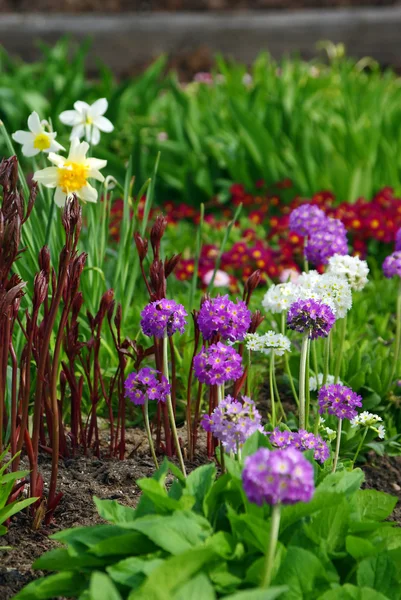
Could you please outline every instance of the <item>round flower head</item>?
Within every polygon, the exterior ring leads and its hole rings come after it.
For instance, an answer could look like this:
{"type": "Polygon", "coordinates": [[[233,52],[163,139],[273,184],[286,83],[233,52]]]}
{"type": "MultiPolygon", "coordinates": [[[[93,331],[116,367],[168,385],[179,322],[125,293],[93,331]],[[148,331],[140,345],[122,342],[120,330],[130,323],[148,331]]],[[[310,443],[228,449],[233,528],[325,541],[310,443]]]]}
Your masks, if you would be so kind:
{"type": "MultiPolygon", "coordinates": [[[[346,234],[339,231],[337,232],[323,229],[313,233],[308,239],[305,249],[305,256],[309,262],[316,265],[328,263],[329,258],[335,254],[343,255],[348,254],[348,244],[346,234]]],[[[336,229],[333,226],[332,229],[336,229]]]]}
{"type": "Polygon", "coordinates": [[[196,376],[201,383],[205,383],[209,385],[220,385],[227,381],[238,379],[243,374],[242,360],[240,355],[231,347],[219,342],[212,345],[208,348],[202,347],[200,353],[195,356],[193,368],[196,376]]]}
{"type": "Polygon", "coordinates": [[[307,299],[294,302],[291,306],[287,316],[287,323],[289,328],[302,333],[309,331],[309,335],[310,339],[315,339],[319,337],[327,337],[335,321],[335,316],[333,310],[327,305],[320,300],[307,299]]]}
{"type": "Polygon", "coordinates": [[[242,398],[242,403],[234,399],[228,395],[210,415],[204,415],[201,424],[206,431],[212,432],[213,436],[220,440],[226,450],[236,452],[255,431],[259,431],[264,432],[261,422],[261,416],[252,400],[244,395],[242,398]]]}
{"type": "Polygon", "coordinates": [[[280,313],[288,310],[290,306],[297,298],[297,286],[290,282],[276,285],[272,284],[262,300],[262,305],[265,309],[267,311],[274,313],[280,313]]]}
{"type": "Polygon", "coordinates": [[[381,440],[385,437],[385,429],[383,425],[376,425],[383,420],[379,415],[371,413],[365,411],[353,418],[350,425],[354,428],[359,426],[369,428],[376,432],[381,440]]]}
{"type": "Polygon", "coordinates": [[[362,398],[348,387],[339,384],[325,385],[319,390],[318,397],[320,414],[323,414],[327,410],[328,413],[336,416],[340,419],[347,419],[352,420],[358,415],[356,408],[362,406],[362,398]]]}
{"type": "Polygon", "coordinates": [[[306,290],[306,289],[313,290],[321,277],[321,274],[315,270],[311,270],[307,273],[303,271],[296,281],[297,285],[301,287],[306,290]]]}
{"type": "Polygon", "coordinates": [[[322,227],[322,223],[326,221],[327,218],[324,212],[316,206],[311,204],[303,204],[291,211],[289,218],[289,229],[301,236],[308,236],[322,227]]]}
{"type": "Polygon", "coordinates": [[[301,451],[314,450],[314,460],[324,463],[330,457],[330,451],[326,442],[322,439],[320,435],[315,435],[306,431],[306,430],[301,429],[297,432],[283,431],[276,427],[270,437],[270,441],[272,445],[281,448],[293,447],[301,451]]]}
{"type": "Polygon", "coordinates": [[[223,339],[231,341],[242,341],[247,333],[251,320],[251,312],[243,301],[239,300],[235,303],[226,296],[218,296],[213,299],[207,298],[203,303],[199,312],[197,323],[202,334],[205,340],[209,340],[216,335],[220,335],[223,339]]]}
{"type": "MultiPolygon", "coordinates": [[[[230,276],[226,272],[221,270],[217,270],[215,276],[213,283],[213,287],[228,287],[230,284],[230,276]]],[[[207,286],[211,283],[213,276],[214,272],[213,268],[205,273],[202,279],[203,284],[207,286]]]]}
{"type": "Polygon", "coordinates": [[[395,244],[395,251],[401,251],[401,228],[399,229],[398,229],[396,233],[395,244]]]}
{"type": "Polygon", "coordinates": [[[282,356],[286,351],[290,351],[291,343],[289,339],[284,335],[275,333],[274,331],[269,331],[261,337],[263,346],[261,352],[268,355],[274,352],[275,356],[282,356]]]}
{"type": "Polygon", "coordinates": [[[156,400],[159,402],[165,402],[167,394],[170,394],[170,386],[167,379],[164,375],[161,376],[161,380],[158,378],[159,372],[153,369],[144,367],[136,373],[134,372],[129,375],[125,382],[125,396],[135,404],[139,405],[143,405],[146,400],[156,400]]]}
{"type": "MultiPolygon", "coordinates": [[[[312,391],[317,391],[323,384],[323,377],[324,377],[323,373],[318,373],[317,379],[315,376],[311,376],[309,380],[309,390],[312,391]]],[[[326,385],[334,384],[335,383],[335,379],[334,375],[328,374],[327,377],[326,385]]],[[[342,381],[338,381],[339,384],[342,385],[342,381]]]]}
{"type": "Polygon", "coordinates": [[[356,256],[342,255],[336,254],[329,258],[327,273],[333,275],[346,278],[352,290],[359,291],[364,288],[368,281],[369,268],[366,261],[362,260],[356,256]]]}
{"type": "Polygon", "coordinates": [[[175,302],[174,300],[163,299],[148,304],[141,313],[141,327],[144,334],[151,337],[163,338],[166,332],[169,337],[177,331],[184,334],[187,313],[182,305],[175,302]]]}
{"type": "Polygon", "coordinates": [[[401,251],[397,251],[386,257],[383,263],[383,272],[386,278],[391,278],[397,276],[401,277],[401,251]]]}
{"type": "Polygon", "coordinates": [[[242,476],[243,487],[248,500],[261,506],[265,503],[272,505],[279,504],[293,504],[300,501],[307,502],[311,500],[314,492],[314,474],[312,466],[298,449],[290,448],[271,451],[266,448],[261,448],[254,454],[246,458],[242,476]]]}
{"type": "Polygon", "coordinates": [[[320,277],[315,286],[315,291],[322,299],[324,303],[329,304],[328,300],[331,300],[334,306],[336,318],[344,318],[352,306],[352,293],[351,288],[346,279],[329,274],[325,274],[320,277]]]}

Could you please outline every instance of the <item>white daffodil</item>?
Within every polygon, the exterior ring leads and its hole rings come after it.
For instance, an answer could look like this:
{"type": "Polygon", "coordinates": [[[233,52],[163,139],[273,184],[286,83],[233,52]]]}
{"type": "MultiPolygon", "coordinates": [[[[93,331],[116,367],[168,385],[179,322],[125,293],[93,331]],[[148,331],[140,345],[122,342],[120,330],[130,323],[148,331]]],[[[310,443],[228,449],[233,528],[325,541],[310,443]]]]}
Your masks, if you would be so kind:
{"type": "Polygon", "coordinates": [[[50,132],[45,130],[44,126],[47,122],[43,121],[41,122],[37,113],[33,112],[28,118],[27,124],[28,124],[29,131],[19,130],[12,134],[13,140],[22,145],[22,154],[27,157],[32,157],[42,152],[48,153],[66,149],[57,142],[55,140],[57,133],[50,132]]]}
{"type": "Polygon", "coordinates": [[[92,178],[103,183],[105,177],[98,171],[106,166],[107,161],[94,158],[87,158],[86,156],[89,146],[88,142],[79,142],[78,138],[72,138],[68,158],[52,153],[49,154],[49,160],[56,165],[35,172],[33,179],[48,188],[56,189],[54,197],[55,203],[60,207],[64,206],[66,199],[74,194],[84,202],[97,202],[98,191],[88,183],[88,179],[92,178]]]}
{"type": "Polygon", "coordinates": [[[100,132],[109,132],[113,131],[114,127],[110,120],[103,116],[107,110],[108,106],[108,102],[105,98],[101,98],[90,105],[82,101],[75,102],[74,107],[75,110],[68,110],[63,112],[58,116],[62,123],[73,128],[70,137],[70,141],[74,138],[80,139],[84,136],[87,141],[93,145],[97,145],[100,140],[100,132]]]}

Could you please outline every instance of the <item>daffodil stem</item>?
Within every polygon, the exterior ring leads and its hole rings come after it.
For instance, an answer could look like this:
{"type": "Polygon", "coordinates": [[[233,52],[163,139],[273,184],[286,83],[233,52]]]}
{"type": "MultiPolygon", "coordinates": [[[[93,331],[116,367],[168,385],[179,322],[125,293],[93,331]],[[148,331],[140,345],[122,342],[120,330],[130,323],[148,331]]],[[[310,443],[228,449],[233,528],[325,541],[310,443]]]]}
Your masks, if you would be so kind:
{"type": "MultiPolygon", "coordinates": [[[[177,455],[184,477],[186,477],[186,471],[184,462],[180,446],[177,430],[176,428],[174,412],[172,404],[171,395],[167,393],[166,400],[170,421],[171,427],[173,434],[177,455]]],[[[166,332],[163,339],[163,374],[169,382],[168,365],[168,337],[166,332]]]]}
{"type": "Polygon", "coordinates": [[[332,473],[336,472],[336,471],[339,455],[341,441],[342,423],[342,419],[338,419],[338,426],[337,431],[336,446],[334,458],[333,462],[332,473]]]}
{"type": "Polygon", "coordinates": [[[339,382],[343,356],[344,346],[346,335],[347,318],[345,315],[344,318],[340,320],[340,339],[335,368],[335,372],[334,375],[335,379],[335,383],[339,382]]]}
{"type": "Polygon", "coordinates": [[[262,584],[262,588],[269,588],[272,578],[273,569],[279,533],[281,512],[281,504],[276,504],[272,506],[271,524],[268,548],[266,553],[263,579],[262,584]]]}
{"type": "Polygon", "coordinates": [[[305,429],[305,400],[306,378],[306,372],[307,360],[309,344],[309,330],[304,333],[302,341],[300,361],[299,391],[299,429],[305,429]]]}
{"type": "Polygon", "coordinates": [[[365,429],[363,435],[362,435],[358,446],[352,462],[352,466],[353,468],[358,457],[364,442],[368,431],[368,427],[365,427],[365,429]]]}
{"type": "Polygon", "coordinates": [[[272,350],[270,359],[269,374],[270,395],[271,403],[271,420],[273,428],[276,426],[276,410],[275,403],[274,384],[273,380],[274,366],[274,351],[272,350]]]}
{"type": "Polygon", "coordinates": [[[54,216],[55,208],[56,204],[55,204],[54,200],[52,200],[50,206],[50,210],[48,215],[48,219],[46,228],[45,239],[45,245],[49,247],[49,244],[54,216]]]}
{"type": "Polygon", "coordinates": [[[148,400],[146,399],[145,398],[144,411],[144,419],[145,427],[148,438],[149,445],[152,456],[156,469],[160,468],[159,467],[158,461],[156,455],[152,437],[151,432],[149,420],[148,404],[148,400]]]}

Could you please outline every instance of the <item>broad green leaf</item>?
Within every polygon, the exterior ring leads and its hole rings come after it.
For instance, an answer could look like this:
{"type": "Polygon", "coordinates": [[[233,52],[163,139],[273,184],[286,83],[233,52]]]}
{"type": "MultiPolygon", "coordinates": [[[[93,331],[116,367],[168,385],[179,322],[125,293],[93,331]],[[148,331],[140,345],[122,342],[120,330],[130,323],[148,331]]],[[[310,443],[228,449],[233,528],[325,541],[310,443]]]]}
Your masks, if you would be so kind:
{"type": "Polygon", "coordinates": [[[298,600],[304,598],[312,597],[312,594],[317,595],[319,588],[318,581],[327,581],[327,574],[323,564],[312,552],[295,546],[288,547],[286,556],[275,579],[272,584],[279,584],[288,585],[289,589],[283,596],[283,600],[298,600]]]}
{"type": "Polygon", "coordinates": [[[45,553],[36,560],[33,564],[33,568],[50,571],[66,571],[80,570],[87,567],[99,567],[105,564],[105,560],[86,553],[79,554],[75,556],[71,556],[66,548],[56,548],[45,553]]]}
{"type": "Polygon", "coordinates": [[[362,559],[373,555],[378,552],[378,548],[368,540],[363,538],[350,535],[346,537],[346,550],[354,559],[358,561],[362,559]]]}
{"type": "Polygon", "coordinates": [[[369,520],[380,521],[385,519],[392,513],[397,502],[397,498],[386,493],[371,489],[366,489],[362,490],[358,490],[353,499],[353,505],[355,508],[355,512],[358,517],[358,520],[369,520]]]}
{"type": "Polygon", "coordinates": [[[401,598],[401,587],[396,578],[396,567],[393,561],[387,552],[383,552],[379,554],[365,559],[359,563],[357,571],[357,582],[360,587],[369,587],[379,592],[389,596],[392,600],[397,600],[401,598]]]}
{"type": "Polygon", "coordinates": [[[107,572],[114,581],[127,587],[136,588],[143,583],[145,577],[151,574],[151,572],[162,564],[163,560],[159,558],[145,558],[129,557],[111,566],[107,567],[107,572]]]}
{"type": "Polygon", "coordinates": [[[320,596],[317,600],[389,600],[389,598],[373,589],[365,587],[357,587],[353,585],[347,584],[341,587],[336,587],[320,596]]]}
{"type": "Polygon", "coordinates": [[[35,580],[30,583],[15,596],[15,600],[46,600],[64,596],[71,597],[77,596],[85,589],[86,585],[85,578],[81,574],[69,572],[65,572],[35,580]]]}
{"type": "Polygon", "coordinates": [[[93,600],[122,600],[121,596],[111,579],[104,573],[96,571],[91,575],[90,586],[90,595],[93,600]]]}
{"type": "Polygon", "coordinates": [[[216,475],[216,466],[212,463],[197,468],[188,475],[185,488],[183,493],[194,497],[196,501],[193,510],[199,512],[203,512],[203,503],[206,496],[213,485],[216,475]]]}
{"type": "Polygon", "coordinates": [[[122,505],[115,500],[104,500],[94,496],[93,499],[99,514],[103,519],[117,525],[123,526],[128,523],[132,523],[135,518],[135,509],[122,505]]]}
{"type": "Polygon", "coordinates": [[[241,591],[229,596],[225,596],[225,600],[274,600],[278,598],[284,598],[284,594],[288,591],[288,586],[273,586],[266,590],[258,589],[253,589],[245,590],[241,591]]]}
{"type": "Polygon", "coordinates": [[[351,508],[348,501],[345,498],[342,503],[335,506],[329,507],[322,511],[311,519],[310,523],[304,525],[305,534],[329,554],[343,549],[346,534],[348,529],[348,525],[351,508]]]}
{"type": "Polygon", "coordinates": [[[216,596],[213,587],[208,578],[205,574],[200,574],[192,579],[181,587],[177,591],[174,595],[174,600],[215,600],[216,596]]]}
{"type": "Polygon", "coordinates": [[[349,496],[356,492],[360,487],[361,484],[364,480],[364,475],[362,469],[357,468],[352,471],[337,471],[336,473],[332,473],[326,476],[324,480],[319,484],[318,489],[320,491],[325,490],[334,492],[338,494],[344,493],[349,496]]]}

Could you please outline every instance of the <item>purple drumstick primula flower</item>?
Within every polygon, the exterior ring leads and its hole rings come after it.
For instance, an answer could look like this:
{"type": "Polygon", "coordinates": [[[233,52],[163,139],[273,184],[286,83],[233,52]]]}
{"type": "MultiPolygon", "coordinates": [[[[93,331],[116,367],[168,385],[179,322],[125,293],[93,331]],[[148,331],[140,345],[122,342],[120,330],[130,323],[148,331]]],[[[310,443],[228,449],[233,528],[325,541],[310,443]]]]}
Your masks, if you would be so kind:
{"type": "Polygon", "coordinates": [[[264,432],[261,422],[261,416],[254,403],[251,399],[245,396],[242,397],[242,403],[229,396],[227,396],[214,410],[211,415],[204,415],[202,419],[202,425],[205,430],[212,433],[214,437],[220,440],[227,452],[231,451],[236,452],[255,431],[264,432]]]}
{"type": "Polygon", "coordinates": [[[350,388],[339,384],[325,385],[319,390],[318,397],[320,414],[323,414],[327,410],[328,413],[336,416],[340,419],[346,419],[353,420],[358,414],[356,408],[362,406],[362,398],[350,388]]]}
{"type": "Polygon", "coordinates": [[[187,313],[184,307],[173,300],[163,299],[148,304],[141,313],[141,327],[144,334],[150,337],[164,338],[165,332],[170,337],[177,331],[184,334],[187,313]]]}
{"type": "Polygon", "coordinates": [[[136,405],[143,405],[146,400],[156,400],[159,402],[165,402],[167,394],[170,394],[170,386],[165,376],[161,376],[161,380],[158,378],[159,372],[153,369],[145,367],[141,369],[136,373],[134,372],[129,375],[125,382],[125,396],[136,405]]]}
{"type": "Polygon", "coordinates": [[[303,204],[296,208],[290,213],[289,220],[289,229],[301,236],[309,236],[314,232],[322,228],[323,223],[327,220],[327,218],[324,212],[316,206],[311,204],[303,204]]]}
{"type": "Polygon", "coordinates": [[[220,335],[224,340],[235,341],[242,341],[247,333],[251,320],[251,312],[243,301],[239,300],[235,303],[229,299],[228,294],[211,299],[207,298],[200,309],[197,322],[200,330],[205,340],[209,340],[215,335],[220,335]]]}
{"type": "Polygon", "coordinates": [[[383,272],[386,278],[391,278],[395,276],[401,277],[401,251],[397,251],[386,257],[383,263],[383,272]]]}
{"type": "Polygon", "coordinates": [[[287,317],[287,323],[289,328],[297,331],[303,333],[309,330],[311,339],[315,339],[319,337],[327,337],[335,321],[335,316],[333,310],[327,305],[320,300],[309,299],[303,300],[301,299],[294,302],[290,307],[287,317]]]}
{"type": "Polygon", "coordinates": [[[327,219],[322,225],[320,229],[312,233],[307,242],[305,249],[305,256],[309,262],[315,265],[323,264],[327,264],[330,258],[336,254],[341,255],[348,255],[348,244],[345,227],[340,220],[334,219],[327,219]]]}
{"type": "Polygon", "coordinates": [[[314,451],[314,459],[323,464],[330,456],[330,451],[326,442],[322,439],[320,435],[315,435],[302,429],[297,432],[292,432],[287,430],[281,431],[277,427],[270,436],[270,441],[275,447],[282,448],[292,447],[302,451],[313,449],[314,451]]]}
{"type": "Polygon", "coordinates": [[[202,347],[200,353],[195,356],[193,368],[196,376],[201,383],[205,383],[209,385],[220,385],[227,381],[238,379],[243,374],[242,360],[240,355],[233,348],[222,343],[212,344],[209,348],[202,347]]]}
{"type": "Polygon", "coordinates": [[[315,489],[313,467],[298,449],[292,448],[271,451],[266,448],[260,448],[256,453],[246,458],[242,476],[243,487],[248,500],[261,506],[265,503],[272,505],[281,504],[293,504],[300,501],[307,502],[311,500],[315,489]]]}

